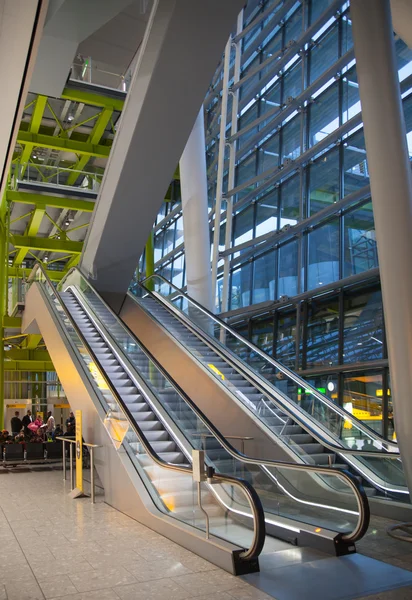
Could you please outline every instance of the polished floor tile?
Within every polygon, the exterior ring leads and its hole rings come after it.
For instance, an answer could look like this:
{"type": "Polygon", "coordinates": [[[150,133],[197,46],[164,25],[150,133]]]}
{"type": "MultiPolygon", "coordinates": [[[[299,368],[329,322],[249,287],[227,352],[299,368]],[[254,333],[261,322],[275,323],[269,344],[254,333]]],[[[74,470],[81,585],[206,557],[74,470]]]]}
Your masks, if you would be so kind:
{"type": "Polygon", "coordinates": [[[63,483],[61,470],[2,474],[0,490],[0,600],[271,600],[330,600],[358,598],[362,600],[411,600],[412,591],[412,546],[387,537],[386,530],[391,521],[376,518],[368,534],[357,547],[367,556],[335,558],[313,550],[269,544],[266,549],[272,551],[260,557],[261,573],[255,576],[235,577],[115,510],[100,500],[95,506],[87,499],[72,500],[68,496],[68,483],[63,483]],[[358,582],[356,594],[342,592],[352,579],[358,582]],[[371,569],[374,586],[365,584],[365,578],[371,569]],[[330,596],[329,590],[335,588],[343,593],[330,596]]]}

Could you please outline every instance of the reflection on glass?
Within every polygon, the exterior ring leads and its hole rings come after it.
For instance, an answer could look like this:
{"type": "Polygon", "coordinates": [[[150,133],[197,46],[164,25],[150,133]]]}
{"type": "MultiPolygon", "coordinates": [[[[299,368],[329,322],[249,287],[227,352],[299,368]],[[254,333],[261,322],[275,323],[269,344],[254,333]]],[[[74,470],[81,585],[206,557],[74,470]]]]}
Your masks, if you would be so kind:
{"type": "Polygon", "coordinates": [[[334,219],[318,227],[308,234],[309,251],[309,255],[307,275],[307,284],[309,290],[318,287],[328,284],[339,279],[339,219],[334,219]]]}
{"type": "Polygon", "coordinates": [[[381,293],[380,289],[372,288],[368,290],[360,290],[356,292],[346,293],[344,297],[344,348],[343,357],[345,363],[352,362],[358,362],[383,358],[383,313],[381,293]]]}
{"type": "Polygon", "coordinates": [[[345,214],[344,219],[344,276],[347,277],[354,274],[359,273],[378,267],[378,260],[376,238],[372,206],[372,202],[367,203],[345,214]]]}
{"type": "Polygon", "coordinates": [[[339,360],[339,296],[334,296],[327,299],[313,299],[308,305],[307,337],[306,368],[325,366],[329,366],[333,364],[337,364],[339,360]]]}
{"type": "MultiPolygon", "coordinates": [[[[383,416],[383,389],[382,374],[371,371],[364,371],[351,374],[345,374],[344,379],[344,391],[343,404],[344,408],[379,434],[383,434],[382,418],[383,416]]],[[[350,421],[345,423],[344,435],[346,439],[351,438],[352,428],[350,421]]]]}

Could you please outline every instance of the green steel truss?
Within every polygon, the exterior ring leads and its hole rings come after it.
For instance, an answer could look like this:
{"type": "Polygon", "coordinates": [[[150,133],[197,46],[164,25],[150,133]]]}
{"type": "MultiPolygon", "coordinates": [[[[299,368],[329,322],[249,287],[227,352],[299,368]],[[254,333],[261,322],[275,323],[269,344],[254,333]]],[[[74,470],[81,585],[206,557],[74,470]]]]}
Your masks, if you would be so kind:
{"type": "MultiPolygon", "coordinates": [[[[115,131],[114,120],[123,109],[124,100],[86,91],[65,88],[61,97],[62,105],[58,100],[39,95],[29,101],[24,111],[32,110],[30,116],[23,119],[19,129],[8,187],[0,204],[0,325],[3,342],[0,346],[0,428],[3,428],[4,400],[4,371],[42,372],[55,370],[47,352],[41,348],[41,337],[37,335],[21,335],[21,317],[9,316],[8,297],[8,285],[16,286],[30,276],[31,266],[35,260],[42,260],[51,281],[59,282],[71,268],[78,264],[84,242],[71,239],[74,232],[80,229],[86,234],[88,223],[63,228],[77,215],[92,214],[95,205],[95,201],[65,194],[64,187],[59,184],[62,194],[56,195],[55,189],[48,193],[20,189],[16,182],[30,178],[34,172],[41,184],[56,183],[56,174],[65,175],[64,184],[72,189],[87,182],[88,187],[94,181],[100,183],[104,172],[104,164],[109,156],[115,131]],[[63,118],[56,106],[70,107],[69,113],[77,116],[71,119],[63,118]],[[52,224],[51,233],[45,235],[44,223],[52,224]],[[85,106],[87,115],[81,119],[85,106]]],[[[153,249],[153,238],[151,234],[146,247],[147,262],[149,269],[154,270],[153,249]]],[[[172,201],[172,186],[165,195],[165,201],[172,201]]],[[[178,166],[173,179],[179,180],[178,166]]]]}

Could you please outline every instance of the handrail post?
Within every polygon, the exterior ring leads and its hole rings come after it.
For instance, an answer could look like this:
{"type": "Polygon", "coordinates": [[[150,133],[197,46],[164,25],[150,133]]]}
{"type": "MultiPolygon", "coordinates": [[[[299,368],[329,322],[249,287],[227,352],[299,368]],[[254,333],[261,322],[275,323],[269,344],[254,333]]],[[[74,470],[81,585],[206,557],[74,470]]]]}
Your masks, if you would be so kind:
{"type": "Polygon", "coordinates": [[[89,447],[90,457],[90,462],[91,492],[91,503],[94,504],[95,502],[95,488],[94,467],[94,449],[93,447],[89,447]]]}
{"type": "Polygon", "coordinates": [[[74,488],[74,479],[73,460],[73,445],[70,441],[70,474],[71,490],[75,489],[74,488]]]}
{"type": "Polygon", "coordinates": [[[63,478],[65,482],[66,480],[66,443],[63,439],[62,441],[62,451],[63,469],[63,478]]]}

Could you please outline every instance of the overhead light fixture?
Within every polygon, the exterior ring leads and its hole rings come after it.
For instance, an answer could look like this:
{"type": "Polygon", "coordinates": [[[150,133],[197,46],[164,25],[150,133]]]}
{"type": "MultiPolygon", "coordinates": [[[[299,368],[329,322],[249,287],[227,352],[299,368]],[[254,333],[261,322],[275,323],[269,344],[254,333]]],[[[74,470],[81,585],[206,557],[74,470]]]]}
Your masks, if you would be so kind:
{"type": "Polygon", "coordinates": [[[71,122],[74,120],[74,116],[71,114],[69,114],[67,118],[68,121],[71,122]]]}
{"type": "Polygon", "coordinates": [[[48,256],[45,256],[43,260],[43,262],[48,262],[48,256]]]}
{"type": "Polygon", "coordinates": [[[334,391],[335,387],[334,383],[331,381],[329,381],[327,386],[329,391],[334,391]]]}
{"type": "Polygon", "coordinates": [[[64,222],[65,226],[69,226],[70,224],[70,220],[68,219],[66,219],[65,224],[64,222]]]}
{"type": "Polygon", "coordinates": [[[7,344],[4,346],[4,350],[6,351],[10,351],[12,347],[11,344],[7,344]]]}
{"type": "Polygon", "coordinates": [[[32,155],[33,159],[37,159],[37,155],[35,154],[32,155]]]}

